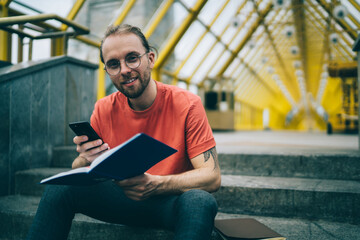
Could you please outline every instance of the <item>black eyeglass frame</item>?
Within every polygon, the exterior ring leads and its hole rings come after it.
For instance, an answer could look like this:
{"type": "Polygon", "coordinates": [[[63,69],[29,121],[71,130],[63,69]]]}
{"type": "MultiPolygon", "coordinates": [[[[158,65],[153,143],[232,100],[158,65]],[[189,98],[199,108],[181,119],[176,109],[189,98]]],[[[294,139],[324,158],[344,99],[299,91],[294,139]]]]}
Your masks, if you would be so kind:
{"type": "MultiPolygon", "coordinates": [[[[136,57],[132,55],[134,54],[131,54],[131,53],[126,56],[124,60],[126,66],[131,69],[135,69],[139,67],[141,64],[141,58],[146,54],[150,52],[146,52],[144,53],[136,56],[137,60],[138,58],[139,62],[138,65],[135,67],[131,67],[129,66],[127,61],[126,59],[131,56],[132,57],[136,57]]],[[[108,62],[104,64],[104,69],[110,76],[114,76],[118,75],[121,71],[121,60],[117,59],[113,59],[113,60],[117,60],[119,68],[118,66],[118,70],[119,69],[117,73],[115,74],[110,74],[106,67],[108,62]]]]}

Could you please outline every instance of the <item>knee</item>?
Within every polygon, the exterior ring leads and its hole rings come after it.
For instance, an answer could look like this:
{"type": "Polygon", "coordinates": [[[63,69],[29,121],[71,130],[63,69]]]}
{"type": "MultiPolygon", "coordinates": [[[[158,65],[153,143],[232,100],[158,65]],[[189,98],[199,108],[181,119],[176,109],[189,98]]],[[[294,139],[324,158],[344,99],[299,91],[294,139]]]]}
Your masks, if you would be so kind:
{"type": "Polygon", "coordinates": [[[44,190],[44,194],[48,194],[53,195],[61,194],[67,191],[68,187],[69,186],[63,185],[46,185],[44,190]]]}
{"type": "Polygon", "coordinates": [[[190,190],[184,193],[180,196],[179,201],[185,208],[187,208],[191,206],[192,209],[196,209],[198,210],[202,209],[211,212],[215,215],[216,215],[218,208],[217,202],[213,195],[205,191],[201,190],[193,189],[195,190],[190,190]]]}

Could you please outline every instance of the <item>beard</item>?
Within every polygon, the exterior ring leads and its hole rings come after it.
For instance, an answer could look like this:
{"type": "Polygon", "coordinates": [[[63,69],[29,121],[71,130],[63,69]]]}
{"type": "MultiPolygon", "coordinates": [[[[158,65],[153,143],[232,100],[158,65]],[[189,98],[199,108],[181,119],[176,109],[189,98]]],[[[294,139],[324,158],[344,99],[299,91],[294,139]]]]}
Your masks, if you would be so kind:
{"type": "MultiPolygon", "coordinates": [[[[143,93],[147,87],[150,81],[151,77],[150,71],[148,68],[144,73],[144,75],[138,74],[138,78],[137,81],[138,81],[140,85],[133,86],[129,87],[125,87],[120,84],[115,84],[116,88],[123,94],[128,98],[130,98],[132,99],[140,97],[143,93]]],[[[122,77],[127,80],[132,77],[122,77]]]]}

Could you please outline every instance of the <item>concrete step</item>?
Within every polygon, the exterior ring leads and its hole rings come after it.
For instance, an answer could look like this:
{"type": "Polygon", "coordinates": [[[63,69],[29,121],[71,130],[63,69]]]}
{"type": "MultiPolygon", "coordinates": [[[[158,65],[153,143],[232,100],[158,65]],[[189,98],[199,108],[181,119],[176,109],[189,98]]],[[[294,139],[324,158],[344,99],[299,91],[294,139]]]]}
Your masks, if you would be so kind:
{"type": "Polygon", "coordinates": [[[61,172],[66,171],[71,169],[69,168],[33,168],[35,169],[31,169],[17,172],[15,175],[15,194],[31,195],[36,196],[41,196],[42,193],[44,189],[44,185],[39,184],[42,179],[46,178],[61,172]]]}
{"type": "MultiPolygon", "coordinates": [[[[172,233],[162,229],[148,229],[105,223],[85,216],[80,214],[77,214],[74,220],[68,240],[73,240],[86,239],[90,240],[107,239],[130,239],[139,240],[162,239],[172,239],[172,233]]],[[[0,222],[5,224],[0,224],[0,238],[11,239],[25,239],[25,238],[34,216],[40,199],[39,197],[32,197],[26,196],[14,195],[0,198],[0,222]]]]}
{"type": "MultiPolygon", "coordinates": [[[[222,187],[215,195],[218,201],[221,211],[229,213],[265,215],[283,217],[297,217],[309,219],[328,219],[334,221],[340,221],[354,223],[360,223],[360,217],[360,182],[347,180],[335,180],[296,178],[261,177],[257,176],[244,176],[222,175],[222,187]]],[[[47,168],[43,169],[34,169],[18,172],[16,175],[16,194],[41,196],[44,186],[38,184],[42,179],[68,169],[62,169],[47,168]]]]}
{"type": "Polygon", "coordinates": [[[297,152],[292,153],[258,153],[219,153],[219,160],[221,169],[223,174],[234,175],[262,176],[285,177],[295,177],[306,178],[327,179],[350,180],[360,180],[360,154],[348,153],[350,154],[327,154],[323,153],[309,154],[297,152]]]}
{"type": "Polygon", "coordinates": [[[219,191],[215,193],[221,212],[261,215],[265,215],[281,217],[296,217],[310,219],[327,219],[333,221],[339,221],[353,223],[360,223],[360,182],[347,180],[332,180],[297,178],[260,177],[256,176],[242,176],[222,175],[222,185],[219,191]]]}
{"type": "Polygon", "coordinates": [[[70,146],[60,146],[53,148],[52,161],[52,167],[66,168],[70,168],[74,159],[78,156],[78,153],[76,151],[76,146],[74,145],[70,146]]]}
{"type": "MultiPolygon", "coordinates": [[[[219,153],[219,160],[221,168],[223,174],[234,175],[261,176],[286,177],[314,178],[319,179],[357,180],[360,180],[360,154],[350,153],[333,153],[329,154],[323,153],[311,153],[295,152],[291,153],[287,152],[273,153],[237,153],[219,153]]],[[[74,146],[55,147],[53,151],[52,166],[54,167],[67,168],[71,167],[72,162],[78,155],[74,146]]]]}
{"type": "MultiPolygon", "coordinates": [[[[220,212],[216,218],[235,218],[240,217],[244,218],[251,217],[256,219],[284,236],[289,240],[307,240],[311,239],[322,240],[352,240],[357,239],[360,234],[360,226],[351,224],[327,221],[306,220],[293,218],[279,218],[259,216],[254,216],[234,214],[228,214],[220,212]]],[[[73,240],[86,239],[91,240],[106,239],[110,240],[125,239],[139,240],[168,239],[172,239],[172,233],[162,229],[151,229],[130,227],[126,226],[106,223],[78,214],[76,216],[71,229],[69,240],[73,240]]],[[[34,216],[40,198],[36,197],[15,195],[13,196],[0,197],[0,223],[0,240],[11,240],[24,239],[34,216]]],[[[216,240],[221,239],[214,231],[212,240],[216,240]]]]}

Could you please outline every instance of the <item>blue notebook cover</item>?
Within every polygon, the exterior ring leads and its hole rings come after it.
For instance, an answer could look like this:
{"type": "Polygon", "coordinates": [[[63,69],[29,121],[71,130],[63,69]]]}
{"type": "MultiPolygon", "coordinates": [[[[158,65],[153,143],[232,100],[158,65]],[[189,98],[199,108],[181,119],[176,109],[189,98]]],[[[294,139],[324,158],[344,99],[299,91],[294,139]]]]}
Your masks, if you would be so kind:
{"type": "Polygon", "coordinates": [[[39,183],[44,184],[69,185],[91,185],[103,181],[112,179],[117,180],[121,180],[141,175],[153,166],[164,159],[178,151],[165,144],[143,133],[139,133],[134,136],[122,144],[114,148],[107,151],[94,160],[89,167],[83,167],[60,173],[45,179],[44,179],[39,183]]]}

